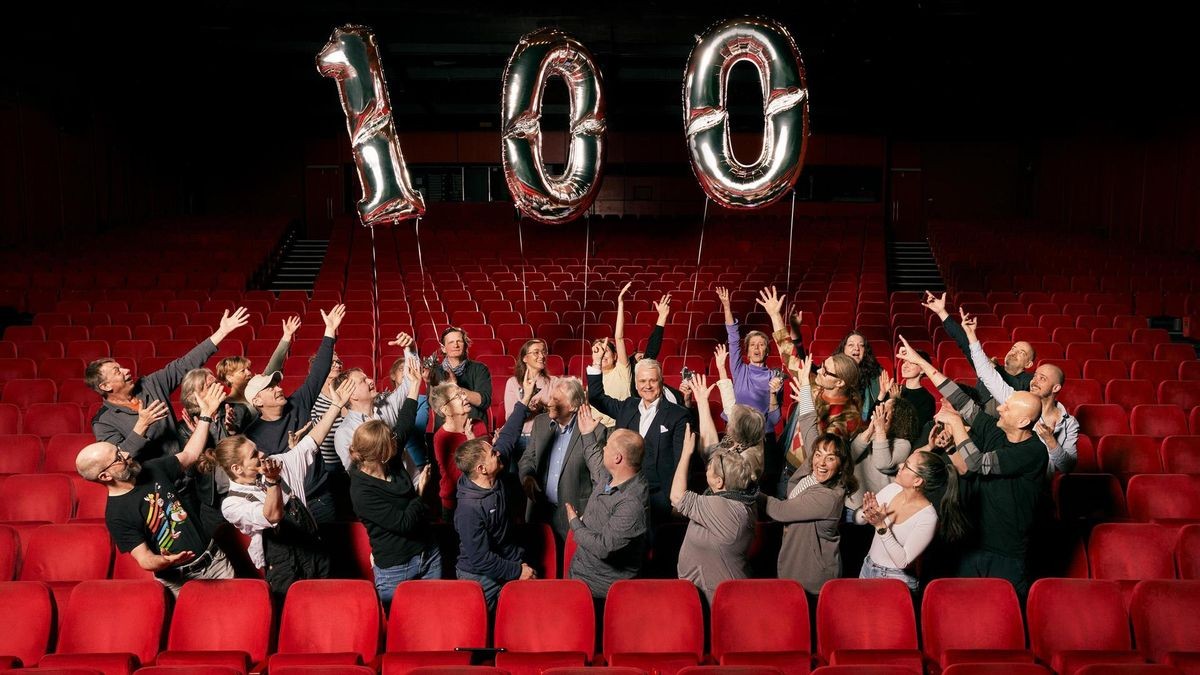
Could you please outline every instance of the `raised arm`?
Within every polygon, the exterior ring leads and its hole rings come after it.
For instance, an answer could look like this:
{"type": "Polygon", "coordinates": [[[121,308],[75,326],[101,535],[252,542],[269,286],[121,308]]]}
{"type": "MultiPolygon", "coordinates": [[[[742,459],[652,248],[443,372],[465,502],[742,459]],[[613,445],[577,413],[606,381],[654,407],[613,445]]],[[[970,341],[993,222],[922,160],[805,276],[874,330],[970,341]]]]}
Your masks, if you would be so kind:
{"type": "Polygon", "coordinates": [[[735,324],[731,308],[730,292],[727,288],[719,286],[714,288],[722,306],[726,326],[735,324]]]}
{"type": "MultiPolygon", "coordinates": [[[[703,448],[708,448],[721,442],[708,403],[708,397],[713,385],[708,385],[706,376],[699,374],[693,374],[691,378],[691,386],[697,401],[697,413],[699,425],[699,440],[703,448]]],[[[687,436],[691,435],[690,424],[684,438],[684,446],[686,451],[687,436]]]]}
{"type": "Polygon", "coordinates": [[[282,322],[282,336],[274,352],[270,358],[265,368],[262,372],[267,373],[278,371],[282,372],[288,352],[293,341],[294,335],[301,326],[301,321],[299,317],[290,317],[282,322]]]}
{"type": "Polygon", "coordinates": [[[727,419],[732,415],[732,409],[736,402],[736,396],[733,382],[729,377],[726,364],[728,359],[728,348],[724,345],[718,344],[714,351],[715,361],[718,372],[717,386],[721,396],[722,410],[727,419]]]}
{"type": "Polygon", "coordinates": [[[607,480],[608,473],[604,466],[603,459],[603,450],[607,435],[607,428],[599,424],[592,411],[591,407],[585,404],[580,407],[577,412],[577,424],[581,439],[585,461],[591,480],[595,483],[607,480]]]}
{"type": "Polygon", "coordinates": [[[319,448],[335,422],[342,413],[344,407],[348,401],[356,384],[348,377],[333,393],[333,400],[321,419],[314,426],[309,436],[319,448]]]}
{"type": "Polygon", "coordinates": [[[935,296],[930,292],[926,290],[926,297],[922,305],[936,314],[942,322],[947,333],[955,342],[964,355],[969,359],[970,353],[968,338],[961,325],[951,317],[945,307],[946,303],[946,292],[939,296],[935,296]]]}
{"type": "Polygon", "coordinates": [[[615,363],[620,364],[626,363],[628,358],[624,342],[624,327],[625,321],[624,296],[631,286],[632,282],[627,282],[618,295],[618,303],[616,315],[616,322],[614,330],[614,336],[616,351],[616,358],[615,363]]]}
{"type": "Polygon", "coordinates": [[[669,293],[662,296],[659,302],[654,303],[654,308],[658,312],[658,316],[655,327],[652,330],[647,340],[647,345],[642,358],[653,359],[657,359],[660,353],[665,332],[665,327],[670,311],[670,305],[671,297],[669,293]]]}
{"type": "Polygon", "coordinates": [[[182,469],[186,471],[197,462],[207,444],[210,428],[214,423],[213,418],[225,397],[225,391],[219,383],[215,382],[196,392],[197,402],[199,406],[199,414],[195,419],[195,429],[182,451],[176,456],[182,469]]]}
{"type": "Polygon", "coordinates": [[[690,425],[686,425],[682,453],[672,480],[669,497],[672,506],[678,509],[687,491],[689,465],[696,446],[696,436],[692,432],[690,425]]]}

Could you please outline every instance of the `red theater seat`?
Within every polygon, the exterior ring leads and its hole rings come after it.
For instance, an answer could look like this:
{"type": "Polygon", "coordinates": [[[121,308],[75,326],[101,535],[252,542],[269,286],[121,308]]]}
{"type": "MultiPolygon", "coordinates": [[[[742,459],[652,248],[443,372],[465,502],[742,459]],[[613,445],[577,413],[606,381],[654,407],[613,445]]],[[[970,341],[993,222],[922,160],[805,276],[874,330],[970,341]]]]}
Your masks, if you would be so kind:
{"type": "Polygon", "coordinates": [[[1200,580],[1200,524],[1185,525],[1180,529],[1178,539],[1176,543],[1176,561],[1179,578],[1189,580],[1200,580]]]}
{"type": "Polygon", "coordinates": [[[776,667],[785,675],[804,675],[810,668],[810,636],[808,599],[802,587],[791,579],[742,579],[725,581],[719,585],[714,596],[711,611],[711,656],[723,666],[754,665],[776,667]]]}
{"type": "Polygon", "coordinates": [[[1169,436],[1163,439],[1160,449],[1160,456],[1164,472],[1168,473],[1191,474],[1200,475],[1200,436],[1194,435],[1181,435],[1179,436],[1169,436]]]}
{"type": "Polygon", "coordinates": [[[456,647],[487,647],[487,611],[481,588],[477,582],[460,580],[415,580],[399,583],[393,598],[387,625],[387,650],[382,659],[382,675],[405,675],[420,666],[468,666],[471,660],[471,651],[455,651],[456,647]],[[429,607],[438,607],[439,621],[430,621],[429,607]]]}
{"type": "Polygon", "coordinates": [[[1180,408],[1185,414],[1200,405],[1200,381],[1166,380],[1158,384],[1157,397],[1158,403],[1174,405],[1180,408]]]}
{"type": "Polygon", "coordinates": [[[13,434],[11,435],[0,435],[0,474],[28,474],[40,472],[43,463],[43,443],[39,437],[25,434],[13,434]]]}
{"type": "Polygon", "coordinates": [[[579,580],[537,579],[507,583],[501,591],[496,610],[494,645],[504,650],[496,654],[496,666],[512,675],[537,675],[547,667],[582,667],[591,661],[595,638],[595,614],[590,592],[585,584],[579,580]],[[545,630],[552,625],[554,630],[545,630]]]}
{"type": "Polygon", "coordinates": [[[604,609],[603,650],[607,662],[614,666],[631,666],[648,670],[653,669],[663,675],[673,675],[682,668],[699,664],[703,657],[704,629],[698,589],[686,580],[661,580],[639,579],[617,581],[610,589],[604,609]]]}
{"type": "Polygon", "coordinates": [[[61,474],[20,474],[11,476],[6,480],[0,493],[0,521],[38,521],[62,524],[71,519],[74,503],[74,495],[70,478],[61,474]]]}
{"type": "Polygon", "coordinates": [[[104,580],[100,581],[83,581],[72,590],[62,621],[55,652],[42,658],[39,668],[81,667],[98,669],[107,675],[128,675],[140,664],[151,664],[158,652],[166,615],[165,588],[157,581],[104,580]]]}
{"type": "Polygon", "coordinates": [[[1092,578],[1114,580],[1120,582],[1127,605],[1135,583],[1143,579],[1175,579],[1174,551],[1177,529],[1149,523],[1103,523],[1096,526],[1089,539],[1088,552],[1092,578]]]}
{"type": "Polygon", "coordinates": [[[80,433],[78,434],[57,434],[49,439],[46,444],[45,459],[43,471],[47,473],[63,473],[76,474],[75,461],[80,449],[96,441],[94,435],[90,433],[80,433]]]}
{"type": "Polygon", "coordinates": [[[372,661],[378,650],[381,611],[375,588],[370,581],[322,579],[297,581],[288,591],[281,616],[276,653],[270,657],[268,669],[274,672],[275,666],[312,665],[356,665],[372,661]]]}
{"type": "Polygon", "coordinates": [[[1093,439],[1098,439],[1108,434],[1130,434],[1128,416],[1120,406],[1113,404],[1084,404],[1078,406],[1075,411],[1075,415],[1079,420],[1081,432],[1086,434],[1093,439]]]}
{"type": "Polygon", "coordinates": [[[926,589],[921,608],[921,618],[924,652],[928,659],[944,668],[957,663],[1004,662],[1033,662],[1033,654],[1025,649],[1024,627],[1018,599],[1011,583],[1001,579],[947,579],[932,580],[926,589]],[[963,598],[971,598],[971,602],[963,602],[963,598]]]}
{"type": "Polygon", "coordinates": [[[1058,398],[1070,412],[1075,413],[1080,405],[1089,404],[1100,404],[1104,403],[1102,394],[1103,386],[1099,381],[1087,379],[1071,379],[1068,375],[1068,379],[1059,393],[1058,398]]]}
{"type": "Polygon", "coordinates": [[[104,524],[64,524],[39,526],[28,534],[28,543],[21,568],[19,579],[25,581],[61,582],[106,579],[109,575],[112,557],[112,546],[107,529],[104,524]]]}
{"type": "Polygon", "coordinates": [[[1130,371],[1132,378],[1149,380],[1157,384],[1163,381],[1175,379],[1178,373],[1178,364],[1166,361],[1144,360],[1139,360],[1132,363],[1130,371]]]}
{"type": "Polygon", "coordinates": [[[24,432],[42,437],[44,440],[61,433],[83,433],[83,414],[78,405],[67,403],[39,403],[31,405],[24,413],[22,425],[24,432]]]}
{"type": "Polygon", "coordinates": [[[1177,665],[1186,672],[1193,672],[1200,659],[1200,609],[1200,581],[1192,580],[1175,581],[1149,580],[1138,583],[1133,592],[1130,613],[1135,640],[1139,650],[1146,659],[1160,664],[1177,665]]]}
{"type": "Polygon", "coordinates": [[[1140,663],[1142,657],[1132,650],[1128,620],[1119,585],[1113,581],[1069,579],[1039,579],[1030,588],[1026,609],[1031,648],[1037,658],[1061,675],[1070,675],[1083,666],[1093,663],[1140,663]]]}
{"type": "Polygon", "coordinates": [[[1200,522],[1200,476],[1192,476],[1179,474],[1161,474],[1157,475],[1138,475],[1131,478],[1126,491],[1129,513],[1133,520],[1140,522],[1190,520],[1200,522]]]}
{"type": "Polygon", "coordinates": [[[31,668],[37,665],[49,648],[54,622],[54,611],[51,593],[46,585],[38,582],[25,582],[3,581],[0,585],[0,619],[4,625],[4,630],[0,632],[0,659],[10,663],[13,658],[18,660],[14,667],[21,665],[31,668]]]}
{"type": "Polygon", "coordinates": [[[31,405],[41,403],[55,403],[57,395],[57,389],[54,381],[50,379],[42,379],[11,379],[4,383],[0,401],[16,405],[21,409],[27,411],[31,405]]]}
{"type": "Polygon", "coordinates": [[[1104,384],[1111,380],[1129,378],[1128,366],[1123,361],[1106,359],[1089,359],[1084,361],[1083,374],[1084,378],[1097,380],[1104,384]]]}
{"type": "Polygon", "coordinates": [[[1126,482],[1130,476],[1141,473],[1163,473],[1160,457],[1160,440],[1149,436],[1109,434],[1101,438],[1097,448],[1099,467],[1102,472],[1114,474],[1126,482]]]}
{"type": "Polygon", "coordinates": [[[1119,405],[1127,412],[1132,410],[1134,406],[1145,404],[1157,404],[1156,386],[1148,380],[1126,379],[1115,379],[1109,381],[1105,386],[1105,399],[1107,403],[1119,405]]]}
{"type": "Polygon", "coordinates": [[[156,663],[161,666],[227,666],[246,674],[250,667],[265,661],[271,635],[272,613],[270,594],[266,582],[255,579],[228,579],[224,580],[193,580],[184,585],[176,601],[166,650],[159,655],[156,663]]]}
{"type": "Polygon", "coordinates": [[[832,665],[893,665],[910,667],[920,672],[922,665],[921,655],[917,648],[917,633],[911,593],[901,581],[894,579],[831,579],[822,587],[817,606],[817,650],[819,659],[832,665]],[[871,621],[866,624],[857,608],[870,607],[871,621]]]}
{"type": "Polygon", "coordinates": [[[1177,406],[1153,404],[1135,406],[1130,414],[1130,425],[1133,433],[1146,435],[1159,439],[1173,435],[1188,435],[1188,425],[1186,416],[1177,406]]]}

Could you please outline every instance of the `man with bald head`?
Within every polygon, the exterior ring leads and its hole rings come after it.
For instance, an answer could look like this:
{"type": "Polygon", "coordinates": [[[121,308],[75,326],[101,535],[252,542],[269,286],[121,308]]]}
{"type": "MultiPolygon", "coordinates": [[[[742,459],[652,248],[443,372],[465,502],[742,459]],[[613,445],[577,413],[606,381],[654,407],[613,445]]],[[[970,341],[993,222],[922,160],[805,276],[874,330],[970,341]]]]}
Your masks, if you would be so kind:
{"type": "Polygon", "coordinates": [[[585,510],[580,513],[571,502],[565,502],[564,507],[577,547],[568,572],[570,578],[583,580],[588,586],[594,599],[601,603],[614,581],[634,578],[640,572],[648,546],[649,520],[648,516],[649,490],[647,479],[641,470],[645,447],[642,437],[634,431],[623,429],[614,430],[605,442],[594,437],[598,422],[589,406],[580,406],[576,422],[584,439],[588,470],[593,481],[593,488],[585,510]]]}
{"type": "MultiPolygon", "coordinates": [[[[1065,375],[1060,368],[1052,364],[1043,364],[1035,369],[1029,384],[1029,393],[1037,399],[1040,410],[1040,418],[1033,430],[1049,452],[1049,473],[1056,471],[1068,473],[1074,468],[1077,460],[1077,439],[1079,431],[1079,421],[1070,415],[1062,404],[1057,401],[1057,396],[1065,381],[1065,375]]],[[[1015,391],[1000,375],[987,358],[976,335],[976,319],[968,317],[962,321],[962,328],[968,340],[970,356],[980,382],[998,404],[1002,405],[1014,395],[1015,391]]],[[[1018,351],[1018,346],[1026,343],[1016,343],[1013,349],[1018,351]]]]}
{"type": "Polygon", "coordinates": [[[234,570],[216,544],[197,520],[198,508],[189,513],[189,506],[179,498],[175,486],[180,477],[200,459],[208,437],[213,415],[226,395],[220,384],[214,383],[197,393],[200,413],[196,418],[196,428],[182,451],[140,463],[128,452],[110,442],[102,441],[85,446],[76,457],[76,468],[82,477],[105,486],[108,492],[105,520],[112,539],[120,551],[130,554],[143,569],[153,572],[159,581],[176,595],[188,579],[234,578],[234,570]]]}
{"type": "Polygon", "coordinates": [[[1049,455],[1033,430],[1042,414],[1042,400],[1031,392],[1014,392],[998,406],[996,418],[987,413],[958,387],[913,350],[901,336],[904,347],[897,353],[898,358],[917,364],[945,396],[947,404],[934,417],[952,433],[955,446],[949,456],[963,478],[961,498],[965,506],[976,511],[975,541],[969,544],[959,562],[957,575],[965,577],[999,577],[1012,582],[1019,596],[1024,597],[1029,587],[1026,565],[1030,533],[1036,522],[1037,505],[1044,488],[1049,455]]]}

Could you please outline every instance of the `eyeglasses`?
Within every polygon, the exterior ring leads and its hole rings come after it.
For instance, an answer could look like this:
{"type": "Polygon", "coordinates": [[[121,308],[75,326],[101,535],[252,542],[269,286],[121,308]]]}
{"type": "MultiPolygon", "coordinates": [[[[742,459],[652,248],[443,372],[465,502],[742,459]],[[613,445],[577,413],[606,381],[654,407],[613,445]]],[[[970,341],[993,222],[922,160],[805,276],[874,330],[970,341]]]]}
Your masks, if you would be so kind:
{"type": "Polygon", "coordinates": [[[103,473],[107,471],[115,465],[119,463],[128,463],[127,457],[123,456],[122,450],[118,447],[115,452],[115,456],[114,460],[104,467],[99,473],[103,473]]]}
{"type": "Polygon", "coordinates": [[[831,370],[826,366],[822,364],[819,369],[822,372],[829,377],[838,378],[837,373],[831,370]]]}

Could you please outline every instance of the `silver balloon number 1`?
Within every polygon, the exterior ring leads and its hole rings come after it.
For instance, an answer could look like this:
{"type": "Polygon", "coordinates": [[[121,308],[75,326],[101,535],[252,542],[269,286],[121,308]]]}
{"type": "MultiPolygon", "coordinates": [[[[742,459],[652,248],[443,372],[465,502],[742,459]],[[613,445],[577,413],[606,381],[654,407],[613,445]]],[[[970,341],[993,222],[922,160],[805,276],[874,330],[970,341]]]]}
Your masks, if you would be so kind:
{"type": "Polygon", "coordinates": [[[346,26],[334,30],[330,39],[317,56],[316,64],[320,75],[336,79],[346,120],[363,196],[357,204],[362,224],[369,227],[421,217],[425,211],[424,199],[413,187],[396,135],[388,92],[374,35],[370,28],[359,26],[346,26]]]}
{"type": "Polygon", "coordinates": [[[689,59],[685,73],[684,92],[684,122],[692,167],[703,189],[710,198],[726,207],[745,209],[759,208],[773,203],[793,188],[800,174],[809,131],[807,90],[803,65],[795,42],[782,24],[766,18],[740,18],[718,23],[700,38],[689,59]],[[734,158],[730,142],[726,101],[728,79],[731,68],[739,62],[749,62],[757,71],[764,96],[763,104],[764,124],[762,149],[757,161],[745,166],[734,158]]]}
{"type": "Polygon", "coordinates": [[[586,211],[596,197],[604,164],[606,123],[604,90],[599,71],[591,54],[578,40],[555,29],[540,29],[522,37],[509,60],[502,84],[502,133],[504,174],[515,204],[522,213],[542,223],[563,223],[576,219],[586,211]],[[543,163],[542,96],[549,78],[560,76],[567,86],[570,104],[569,125],[570,143],[565,170],[558,176],[548,174],[543,163]]]}

